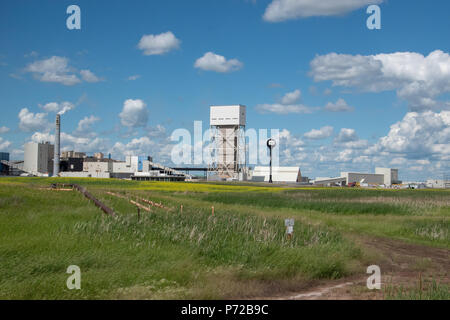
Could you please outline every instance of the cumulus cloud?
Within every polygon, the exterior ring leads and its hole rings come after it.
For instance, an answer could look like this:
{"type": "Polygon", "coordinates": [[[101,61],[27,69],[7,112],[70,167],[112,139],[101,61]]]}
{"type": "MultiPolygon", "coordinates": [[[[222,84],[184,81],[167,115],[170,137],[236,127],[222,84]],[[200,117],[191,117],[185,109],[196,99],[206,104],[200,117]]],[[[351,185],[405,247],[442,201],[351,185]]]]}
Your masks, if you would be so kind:
{"type": "Polygon", "coordinates": [[[62,115],[62,114],[75,108],[75,106],[73,103],[69,102],[60,102],[62,103],[54,102],[49,102],[42,106],[41,104],[40,106],[41,108],[48,112],[52,112],[57,113],[62,115]]]}
{"type": "Polygon", "coordinates": [[[388,152],[394,154],[403,154],[405,158],[418,159],[435,158],[441,160],[450,160],[450,111],[443,111],[439,113],[435,113],[431,111],[421,113],[413,112],[408,112],[402,120],[392,125],[387,136],[381,138],[374,147],[367,151],[368,153],[379,152],[388,152]]]}
{"type": "Polygon", "coordinates": [[[349,112],[354,111],[354,107],[349,106],[345,100],[341,98],[339,99],[338,99],[336,103],[329,102],[325,107],[326,112],[327,111],[334,112],[349,112]]]}
{"type": "Polygon", "coordinates": [[[0,134],[3,134],[8,132],[11,130],[7,127],[5,126],[1,126],[3,127],[0,127],[0,134]]]}
{"type": "Polygon", "coordinates": [[[313,0],[273,0],[266,9],[263,18],[264,20],[270,22],[279,22],[292,19],[306,18],[316,16],[333,16],[345,14],[366,6],[380,3],[384,0],[320,0],[321,1],[313,0]]]}
{"type": "Polygon", "coordinates": [[[91,116],[87,116],[80,120],[77,127],[76,132],[79,133],[86,133],[91,131],[92,129],[92,125],[100,120],[101,119],[92,115],[91,116]]]}
{"type": "Polygon", "coordinates": [[[428,56],[412,52],[402,52],[364,56],[332,53],[315,57],[311,62],[311,75],[315,81],[332,81],[333,86],[351,87],[370,92],[376,92],[396,90],[398,96],[408,101],[411,111],[438,110],[450,109],[450,102],[436,100],[441,95],[450,92],[450,55],[439,50],[431,52],[428,56]]]}
{"type": "Polygon", "coordinates": [[[243,63],[236,59],[231,59],[227,60],[224,56],[219,55],[212,52],[206,52],[202,57],[197,59],[193,67],[208,71],[213,71],[221,73],[226,73],[236,71],[243,67],[243,63]]]}
{"type": "Polygon", "coordinates": [[[301,91],[297,89],[293,91],[286,93],[281,100],[281,103],[285,105],[288,105],[296,103],[300,98],[301,94],[301,91]]]}
{"type": "MultiPolygon", "coordinates": [[[[36,61],[27,65],[25,71],[33,74],[35,78],[43,82],[51,82],[60,83],[64,85],[71,86],[80,83],[82,80],[74,73],[78,71],[74,68],[69,66],[69,61],[66,57],[53,56],[49,58],[36,61]]],[[[89,70],[80,70],[80,72],[82,79],[87,82],[97,82],[102,80],[89,70]]]]}
{"type": "Polygon", "coordinates": [[[347,142],[359,140],[355,130],[354,129],[342,128],[339,133],[335,140],[335,141],[340,142],[347,142]]]}
{"type": "Polygon", "coordinates": [[[81,70],[80,73],[82,77],[83,80],[87,82],[92,83],[103,81],[103,79],[98,77],[91,71],[87,69],[85,70],[81,70]]]}
{"type": "MultiPolygon", "coordinates": [[[[65,132],[61,132],[61,145],[63,150],[81,150],[84,152],[107,152],[107,140],[100,138],[79,137],[65,132]]],[[[38,142],[43,142],[47,141],[54,144],[54,135],[49,132],[35,132],[31,137],[31,141],[38,142]]]]}
{"type": "Polygon", "coordinates": [[[33,62],[28,65],[25,70],[34,74],[40,81],[47,82],[54,82],[59,83],[70,86],[78,83],[82,81],[74,74],[70,72],[74,70],[72,70],[68,64],[68,59],[64,57],[54,56],[50,58],[33,62]]]}
{"type": "Polygon", "coordinates": [[[119,115],[122,125],[129,127],[146,127],[148,120],[148,113],[147,106],[143,100],[138,99],[134,100],[133,99],[129,99],[124,102],[122,111],[119,115]]]}
{"type": "Polygon", "coordinates": [[[0,137],[0,151],[6,150],[11,146],[11,142],[3,139],[4,138],[0,137]]]}
{"type": "Polygon", "coordinates": [[[22,131],[29,132],[38,130],[49,129],[49,123],[47,119],[47,113],[33,113],[28,110],[28,108],[24,108],[20,110],[18,115],[19,121],[19,127],[22,131]]]}
{"type": "Polygon", "coordinates": [[[333,133],[334,128],[331,126],[325,126],[319,129],[313,129],[310,131],[304,134],[305,137],[312,140],[316,140],[325,139],[331,136],[333,133]]]}
{"type": "Polygon", "coordinates": [[[286,93],[281,99],[281,103],[269,104],[260,104],[255,107],[256,111],[263,114],[269,113],[284,114],[282,115],[295,113],[298,114],[309,114],[314,112],[317,108],[305,106],[306,105],[296,103],[300,99],[301,95],[301,91],[297,89],[291,92],[286,93]]]}
{"type": "Polygon", "coordinates": [[[113,153],[117,154],[126,155],[149,154],[152,147],[155,143],[147,137],[142,137],[138,138],[134,138],[129,142],[125,144],[121,142],[116,142],[112,149],[113,153]]]}
{"type": "Polygon", "coordinates": [[[155,161],[159,161],[167,165],[171,164],[171,155],[172,149],[175,145],[172,144],[167,136],[156,138],[151,138],[144,136],[145,137],[133,138],[131,141],[123,143],[124,142],[116,142],[110,150],[109,152],[113,154],[116,157],[122,158],[128,155],[151,155],[155,161]]]}
{"type": "Polygon", "coordinates": [[[174,34],[170,31],[156,35],[151,34],[142,36],[137,47],[142,50],[144,55],[161,55],[166,53],[174,49],[178,49],[180,44],[180,40],[176,38],[174,34]]]}
{"type": "MultiPolygon", "coordinates": [[[[286,144],[286,148],[280,151],[280,162],[284,165],[300,165],[303,175],[338,176],[341,171],[373,172],[375,167],[393,167],[399,169],[400,179],[405,180],[423,180],[431,177],[442,178],[442,173],[450,171],[450,111],[433,112],[428,111],[423,113],[413,112],[407,113],[403,119],[393,124],[385,136],[371,143],[367,140],[360,139],[354,129],[346,128],[340,129],[335,139],[329,143],[324,143],[318,146],[319,141],[307,137],[326,137],[330,132],[323,134],[324,130],[313,130],[305,135],[306,140],[297,147],[292,147],[286,144]]],[[[280,141],[292,135],[286,130],[284,134],[280,133],[280,141]]]]}

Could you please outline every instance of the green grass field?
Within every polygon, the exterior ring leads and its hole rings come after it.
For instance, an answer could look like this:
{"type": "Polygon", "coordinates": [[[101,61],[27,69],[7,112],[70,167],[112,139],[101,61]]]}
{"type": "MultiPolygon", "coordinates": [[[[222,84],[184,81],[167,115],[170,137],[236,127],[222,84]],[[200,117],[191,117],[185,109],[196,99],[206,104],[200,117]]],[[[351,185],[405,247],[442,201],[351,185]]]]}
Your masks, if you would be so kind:
{"type": "MultiPolygon", "coordinates": [[[[359,236],[383,237],[438,248],[450,249],[450,192],[446,190],[385,190],[288,188],[238,184],[139,182],[119,180],[32,178],[1,178],[0,183],[0,299],[182,299],[186,298],[203,299],[237,298],[268,295],[301,288],[306,284],[319,279],[337,279],[357,273],[369,264],[370,256],[352,239],[359,236]],[[45,189],[53,183],[79,183],[118,214],[115,218],[104,214],[81,194],[75,191],[57,191],[45,189]],[[127,200],[106,193],[112,191],[130,199],[143,198],[161,203],[170,210],[152,207],[150,213],[142,209],[139,221],[136,207],[127,200]],[[66,286],[66,270],[69,265],[78,265],[82,271],[81,290],[68,290],[66,286]],[[285,235],[284,218],[295,218],[294,236],[290,241],[285,235]]],[[[432,287],[439,289],[438,297],[449,299],[448,285],[432,287]]],[[[396,298],[401,294],[392,289],[390,298],[396,298]]]]}

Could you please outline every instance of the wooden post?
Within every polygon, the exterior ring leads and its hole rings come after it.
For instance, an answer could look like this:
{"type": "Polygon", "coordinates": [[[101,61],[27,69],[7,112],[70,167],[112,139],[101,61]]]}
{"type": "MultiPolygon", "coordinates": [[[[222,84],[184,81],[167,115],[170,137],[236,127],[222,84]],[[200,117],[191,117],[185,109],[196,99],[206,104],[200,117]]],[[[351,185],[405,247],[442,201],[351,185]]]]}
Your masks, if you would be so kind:
{"type": "Polygon", "coordinates": [[[214,216],[214,206],[211,207],[212,211],[212,215],[214,216]]]}
{"type": "Polygon", "coordinates": [[[139,222],[140,220],[140,209],[137,205],[138,220],[139,222]]]}
{"type": "Polygon", "coordinates": [[[181,205],[180,208],[180,212],[182,215],[183,211],[183,205],[181,205]]]}

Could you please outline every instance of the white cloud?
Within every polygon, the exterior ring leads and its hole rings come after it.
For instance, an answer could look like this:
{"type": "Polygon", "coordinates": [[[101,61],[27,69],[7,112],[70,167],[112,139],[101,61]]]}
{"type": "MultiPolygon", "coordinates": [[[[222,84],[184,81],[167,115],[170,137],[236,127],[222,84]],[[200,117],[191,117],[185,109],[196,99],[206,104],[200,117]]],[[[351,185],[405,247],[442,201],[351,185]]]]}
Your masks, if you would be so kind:
{"type": "Polygon", "coordinates": [[[134,138],[129,142],[125,144],[121,142],[116,142],[112,149],[112,153],[116,154],[125,155],[141,155],[150,154],[150,149],[156,144],[147,137],[141,137],[139,138],[134,138]]]}
{"type": "Polygon", "coordinates": [[[47,119],[47,114],[45,113],[34,113],[30,112],[27,108],[22,108],[24,109],[21,109],[18,115],[19,119],[19,127],[22,131],[29,132],[39,130],[48,129],[49,127],[49,123],[47,119]]]}
{"type": "Polygon", "coordinates": [[[40,131],[33,133],[31,137],[31,141],[39,143],[43,142],[47,142],[54,143],[54,135],[49,132],[38,132],[40,131]]]}
{"type": "Polygon", "coordinates": [[[176,38],[172,32],[170,31],[156,35],[151,34],[142,36],[138,44],[138,48],[144,51],[144,55],[161,55],[166,53],[174,49],[179,48],[180,40],[176,38]]]}
{"type": "Polygon", "coordinates": [[[0,127],[0,134],[3,134],[8,132],[11,130],[7,127],[5,126],[1,126],[3,127],[0,127]]]}
{"type": "Polygon", "coordinates": [[[92,83],[103,81],[103,79],[98,77],[91,71],[87,69],[83,70],[81,70],[80,73],[82,77],[83,80],[87,82],[92,83]]]}
{"type": "Polygon", "coordinates": [[[354,110],[354,107],[349,106],[345,100],[341,98],[339,99],[338,99],[336,103],[329,102],[325,107],[325,110],[332,112],[349,112],[354,110]]]}
{"type": "Polygon", "coordinates": [[[92,115],[91,116],[87,116],[80,120],[77,127],[76,132],[81,133],[86,133],[91,131],[92,127],[92,125],[100,120],[101,119],[92,115]]]}
{"type": "MultiPolygon", "coordinates": [[[[442,179],[442,174],[450,171],[450,111],[442,111],[438,113],[429,111],[424,113],[408,112],[403,119],[392,125],[390,131],[383,137],[374,143],[359,138],[354,129],[344,128],[340,129],[335,139],[329,143],[308,138],[307,136],[320,137],[325,137],[324,130],[313,130],[305,135],[306,141],[295,147],[287,143],[280,147],[280,162],[284,165],[300,166],[303,174],[311,177],[316,176],[338,176],[341,171],[373,172],[375,167],[393,167],[399,169],[400,180],[424,180],[433,177],[442,179]]],[[[290,131],[284,130],[280,132],[280,141],[293,141],[290,131]]]]}
{"type": "Polygon", "coordinates": [[[295,103],[299,100],[301,95],[301,91],[297,89],[292,92],[289,92],[285,94],[281,100],[281,103],[285,105],[290,105],[295,103]]]}
{"type": "Polygon", "coordinates": [[[369,148],[369,143],[367,140],[363,140],[357,139],[359,140],[345,142],[341,144],[344,147],[348,149],[366,149],[368,146],[369,148]]]}
{"type": "Polygon", "coordinates": [[[318,108],[310,107],[306,106],[302,104],[296,104],[301,96],[301,91],[297,89],[291,92],[286,93],[281,99],[281,103],[269,104],[260,104],[255,107],[256,111],[263,114],[267,113],[286,114],[290,114],[294,113],[299,114],[309,114],[314,112],[318,108]]]}
{"type": "Polygon", "coordinates": [[[351,87],[371,92],[376,92],[396,90],[398,96],[408,101],[410,109],[414,111],[450,109],[450,102],[436,100],[440,95],[450,92],[450,54],[437,50],[425,57],[421,54],[412,52],[402,52],[364,56],[331,53],[326,55],[316,56],[311,62],[311,74],[315,81],[332,81],[334,86],[351,87]]]}
{"type": "Polygon", "coordinates": [[[120,142],[116,142],[109,152],[113,154],[115,157],[122,158],[128,155],[149,155],[153,157],[154,161],[158,161],[167,165],[170,165],[171,161],[171,152],[175,145],[172,144],[166,136],[165,136],[158,139],[146,137],[135,138],[130,141],[126,143],[120,142]]]}
{"type": "Polygon", "coordinates": [[[265,21],[272,22],[278,22],[293,19],[305,18],[315,16],[331,16],[342,15],[369,5],[381,3],[384,0],[273,0],[266,9],[263,18],[265,21]]]}
{"type": "Polygon", "coordinates": [[[75,108],[75,106],[73,103],[69,102],[60,102],[62,103],[54,102],[49,102],[42,106],[40,105],[41,108],[48,112],[52,112],[57,113],[62,115],[63,114],[66,112],[75,108]]]}
{"type": "Polygon", "coordinates": [[[391,165],[402,165],[406,164],[408,160],[406,158],[400,157],[395,157],[397,158],[393,158],[390,162],[391,165]]]}
{"type": "Polygon", "coordinates": [[[450,156],[450,111],[444,111],[437,113],[429,111],[423,113],[411,112],[407,113],[402,120],[392,125],[387,136],[381,138],[375,147],[367,152],[376,152],[383,151],[395,154],[404,154],[404,157],[412,159],[425,159],[429,157],[440,159],[450,156]]]}
{"type": "Polygon", "coordinates": [[[194,67],[207,71],[213,71],[223,73],[231,72],[239,70],[243,67],[243,63],[236,59],[231,59],[227,60],[224,56],[219,55],[212,52],[207,52],[200,58],[195,61],[194,67]]]}
{"type": "MultiPolygon", "coordinates": [[[[65,132],[61,132],[61,144],[62,150],[79,150],[85,152],[107,152],[107,139],[98,138],[78,137],[71,134],[65,132]]],[[[31,137],[31,141],[38,142],[43,142],[47,141],[54,144],[54,134],[47,132],[35,132],[31,137]]]]}
{"type": "Polygon", "coordinates": [[[269,113],[284,114],[282,115],[294,113],[299,114],[308,114],[312,113],[315,109],[311,107],[305,106],[300,104],[296,105],[273,104],[272,104],[260,104],[255,107],[256,110],[260,113],[269,113]]]}
{"type": "Polygon", "coordinates": [[[138,79],[142,76],[138,75],[132,75],[128,77],[127,80],[129,81],[133,81],[138,79]]]}
{"type": "Polygon", "coordinates": [[[335,140],[337,142],[347,142],[359,140],[355,130],[354,129],[342,128],[339,133],[335,140]]]}
{"type": "Polygon", "coordinates": [[[325,126],[320,129],[313,129],[310,131],[304,134],[305,137],[312,140],[316,140],[325,139],[329,137],[333,134],[333,127],[331,126],[325,126]]]}
{"type": "Polygon", "coordinates": [[[129,127],[146,127],[148,120],[148,112],[146,104],[142,100],[138,99],[135,100],[131,99],[127,99],[124,103],[122,112],[119,115],[122,125],[129,127]]]}
{"type": "Polygon", "coordinates": [[[20,158],[23,159],[24,150],[22,149],[13,149],[10,154],[11,159],[16,159],[20,158]]]}
{"type": "Polygon", "coordinates": [[[64,57],[54,56],[50,58],[33,62],[28,65],[25,69],[25,71],[33,73],[40,81],[47,82],[54,82],[59,83],[70,86],[78,83],[82,81],[74,74],[70,72],[74,71],[68,66],[68,59],[64,57]]]}
{"type": "Polygon", "coordinates": [[[7,149],[11,146],[11,142],[3,139],[4,138],[0,137],[0,151],[6,150],[7,149]]]}
{"type": "Polygon", "coordinates": [[[157,127],[147,127],[146,130],[147,134],[151,137],[156,137],[160,138],[166,135],[166,131],[165,127],[159,124],[155,126],[157,127]]]}
{"type": "MultiPolygon", "coordinates": [[[[71,86],[80,83],[81,79],[75,74],[78,71],[74,68],[69,66],[69,61],[66,57],[52,56],[51,58],[36,61],[27,65],[25,71],[33,74],[35,78],[43,82],[53,82],[60,83],[64,85],[71,86]]],[[[92,71],[85,69],[79,72],[83,81],[89,82],[98,82],[103,80],[95,75],[92,71]]]]}
{"type": "Polygon", "coordinates": [[[344,150],[339,152],[335,160],[335,161],[340,162],[348,162],[352,161],[354,157],[354,153],[352,149],[346,149],[344,150]]]}

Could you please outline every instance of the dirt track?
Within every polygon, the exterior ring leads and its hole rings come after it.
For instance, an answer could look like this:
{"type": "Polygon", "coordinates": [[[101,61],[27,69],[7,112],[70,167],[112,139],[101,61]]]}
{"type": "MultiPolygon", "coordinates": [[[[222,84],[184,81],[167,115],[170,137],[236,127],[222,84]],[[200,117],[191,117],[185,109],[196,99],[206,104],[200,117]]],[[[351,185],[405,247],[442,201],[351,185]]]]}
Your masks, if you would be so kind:
{"type": "MultiPolygon", "coordinates": [[[[371,260],[371,264],[375,264],[379,266],[381,270],[382,289],[384,286],[392,284],[397,286],[401,285],[405,287],[414,287],[419,281],[419,279],[429,279],[433,278],[447,284],[450,283],[449,275],[450,267],[450,250],[406,243],[401,241],[383,238],[365,237],[356,239],[362,248],[367,248],[374,256],[371,260]]],[[[317,284],[300,292],[291,292],[276,296],[268,297],[258,297],[258,299],[297,300],[312,300],[331,299],[335,300],[350,299],[383,299],[383,290],[367,290],[366,283],[367,279],[370,275],[363,270],[361,273],[347,278],[337,280],[321,281],[317,284]]]]}

